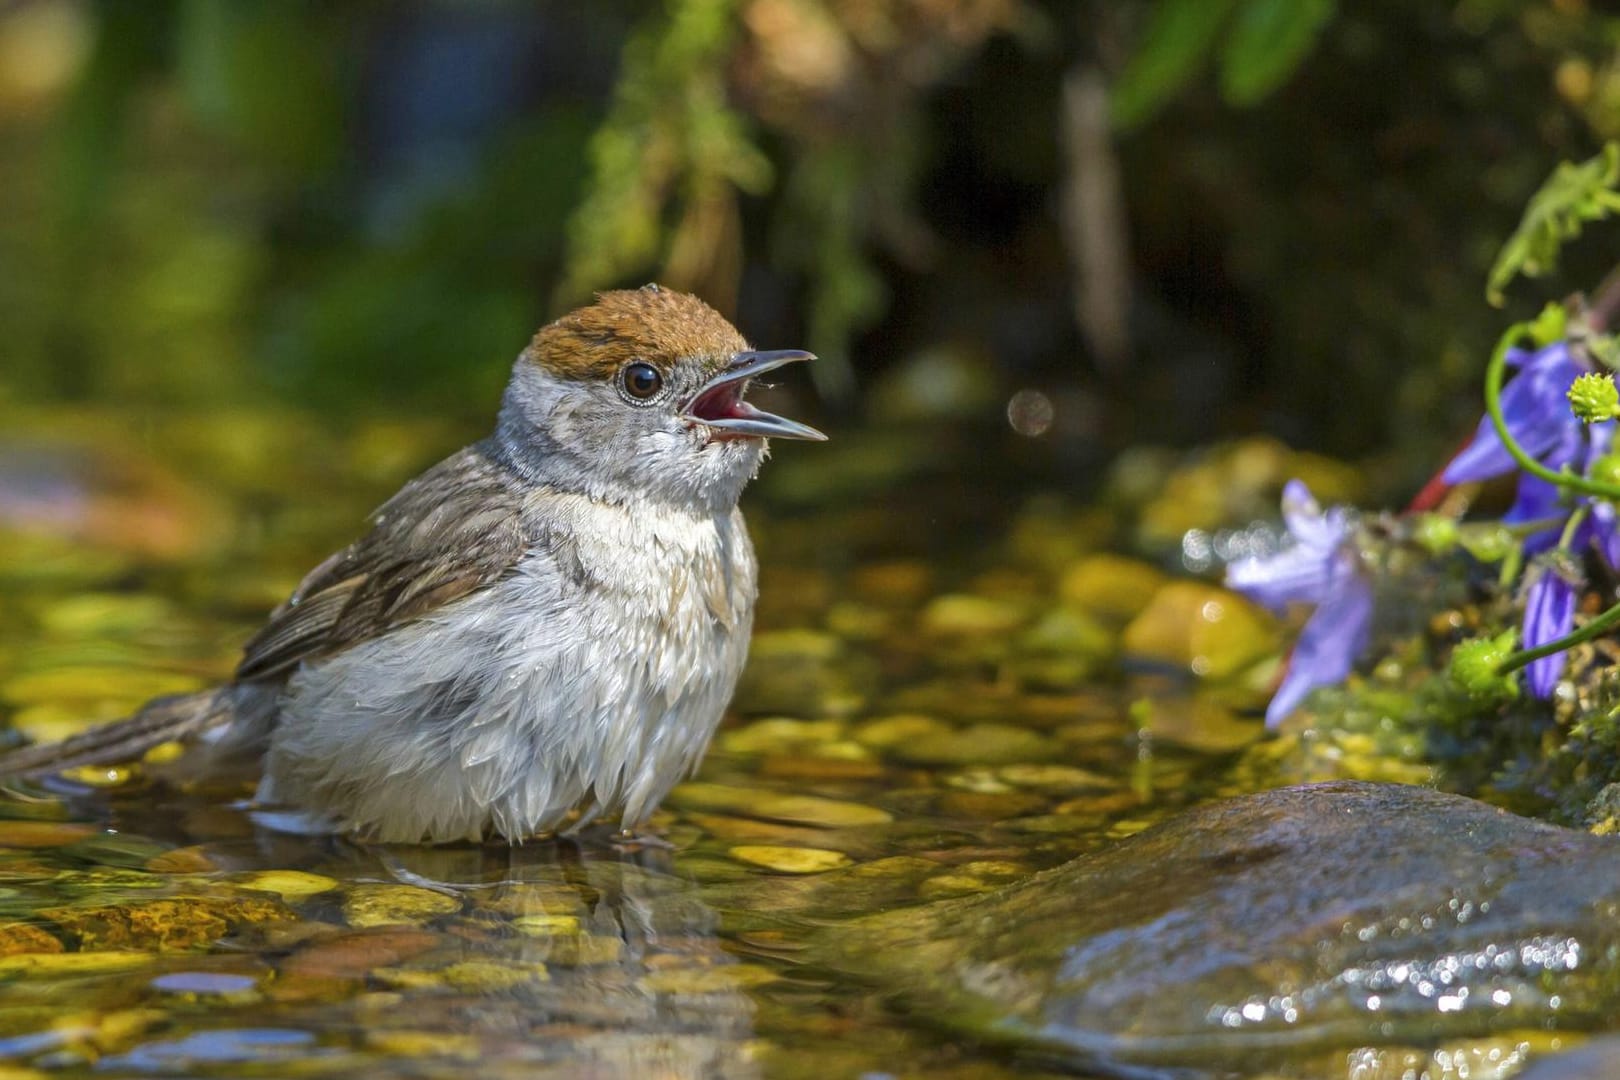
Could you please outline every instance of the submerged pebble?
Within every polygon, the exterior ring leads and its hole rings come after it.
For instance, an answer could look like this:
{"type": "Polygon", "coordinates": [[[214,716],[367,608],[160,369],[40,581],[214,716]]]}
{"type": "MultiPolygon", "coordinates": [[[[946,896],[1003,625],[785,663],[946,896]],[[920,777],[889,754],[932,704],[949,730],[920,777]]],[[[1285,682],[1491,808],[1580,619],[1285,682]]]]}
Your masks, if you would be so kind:
{"type": "Polygon", "coordinates": [[[852,860],[842,852],[822,849],[765,845],[740,845],[729,848],[729,854],[740,861],[781,873],[794,874],[813,874],[848,866],[852,860]]]}
{"type": "Polygon", "coordinates": [[[1179,666],[1196,675],[1217,679],[1227,678],[1276,652],[1278,629],[1270,618],[1236,593],[1194,581],[1173,581],[1159,589],[1123,632],[1122,647],[1133,656],[1179,666]]]}
{"type": "Polygon", "coordinates": [[[102,830],[92,825],[63,822],[7,820],[0,822],[0,848],[40,849],[62,847],[100,834],[102,830]]]}
{"type": "Polygon", "coordinates": [[[882,809],[849,802],[814,796],[788,794],[702,782],[693,782],[678,786],[672,793],[671,800],[675,805],[695,809],[727,812],[741,815],[826,828],[840,828],[886,824],[892,821],[892,815],[882,809]]]}
{"type": "Polygon", "coordinates": [[[235,884],[242,889],[269,892],[279,895],[283,900],[294,901],[333,890],[339,887],[339,882],[327,876],[294,870],[269,870],[252,873],[236,879],[235,884]]]}
{"type": "Polygon", "coordinates": [[[419,926],[441,916],[460,910],[462,902],[454,897],[428,889],[412,886],[384,884],[364,884],[350,887],[343,903],[343,918],[348,925],[357,929],[396,925],[419,926]]]}
{"type": "Polygon", "coordinates": [[[1006,600],[970,594],[946,594],[931,601],[922,612],[920,623],[925,633],[943,637],[980,637],[1006,634],[1020,627],[1028,616],[1024,605],[1006,600]]]}
{"type": "Polygon", "coordinates": [[[1058,593],[1063,604],[1097,617],[1123,623],[1137,616],[1167,580],[1166,574],[1146,562],[1116,554],[1101,553],[1082,557],[1066,569],[1059,580],[1058,593]]]}
{"type": "Polygon", "coordinates": [[[294,914],[277,901],[247,896],[226,897],[183,897],[134,901],[120,904],[91,904],[40,909],[38,915],[56,925],[79,949],[185,949],[212,943],[234,929],[252,925],[294,920],[294,914]]]}
{"type": "Polygon", "coordinates": [[[385,986],[401,989],[428,989],[440,987],[475,993],[491,993],[509,990],[520,985],[549,981],[550,976],[545,963],[516,964],[490,960],[466,960],[440,968],[377,968],[370,973],[373,979],[385,986]]]}
{"type": "Polygon", "coordinates": [[[644,991],[659,994],[682,995],[699,995],[741,990],[777,981],[782,977],[775,972],[760,965],[738,963],[690,968],[674,968],[652,973],[639,980],[638,987],[644,991]]]}
{"type": "Polygon", "coordinates": [[[0,957],[23,954],[58,953],[64,951],[64,946],[58,938],[37,925],[26,923],[0,923],[0,957]]]}
{"type": "Polygon", "coordinates": [[[997,765],[1021,762],[1040,762],[1056,755],[1060,749],[1053,740],[1037,731],[1012,725],[984,723],[957,730],[946,730],[923,733],[893,745],[889,752],[901,760],[919,764],[937,766],[968,765],[997,765]]]}
{"type": "Polygon", "coordinates": [[[919,714],[901,714],[872,720],[858,726],[853,733],[854,740],[861,745],[875,749],[885,749],[918,737],[951,731],[951,725],[939,719],[919,714]]]}

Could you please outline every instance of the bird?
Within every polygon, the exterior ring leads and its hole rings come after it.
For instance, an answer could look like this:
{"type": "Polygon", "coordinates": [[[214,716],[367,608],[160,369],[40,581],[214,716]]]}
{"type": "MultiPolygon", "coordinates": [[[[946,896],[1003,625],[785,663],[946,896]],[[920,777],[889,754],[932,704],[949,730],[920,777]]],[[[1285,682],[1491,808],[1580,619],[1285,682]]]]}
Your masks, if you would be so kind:
{"type": "Polygon", "coordinates": [[[200,692],[154,699],[131,716],[59,741],[0,753],[0,778],[33,779],[76,766],[134,761],[153,746],[180,740],[192,776],[245,765],[260,775],[253,806],[285,809],[299,831],[343,833],[382,843],[520,842],[608,819],[633,837],[674,785],[694,772],[734,692],[747,655],[757,590],[757,561],[738,501],[768,454],[768,439],[824,440],[813,427],[758,409],[743,397],[754,378],[815,356],[802,350],[755,351],[722,315],[693,295],[654,285],[608,292],[540,329],[515,361],[492,434],[447,457],[407,483],[374,513],[363,536],[316,566],[249,640],[229,682],[200,692]]]}

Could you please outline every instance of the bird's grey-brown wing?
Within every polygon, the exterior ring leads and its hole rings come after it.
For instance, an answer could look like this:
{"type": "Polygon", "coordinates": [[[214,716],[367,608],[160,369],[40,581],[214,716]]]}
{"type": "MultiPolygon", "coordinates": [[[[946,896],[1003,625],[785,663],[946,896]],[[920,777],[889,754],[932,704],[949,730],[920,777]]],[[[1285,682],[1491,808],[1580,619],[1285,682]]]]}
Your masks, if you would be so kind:
{"type": "Polygon", "coordinates": [[[475,444],[448,458],[410,482],[376,512],[368,534],[316,567],[246,646],[236,674],[237,681],[258,680],[286,673],[303,661],[318,658],[376,636],[490,584],[513,567],[529,547],[521,522],[521,496],[507,467],[494,459],[487,444],[475,444]]]}

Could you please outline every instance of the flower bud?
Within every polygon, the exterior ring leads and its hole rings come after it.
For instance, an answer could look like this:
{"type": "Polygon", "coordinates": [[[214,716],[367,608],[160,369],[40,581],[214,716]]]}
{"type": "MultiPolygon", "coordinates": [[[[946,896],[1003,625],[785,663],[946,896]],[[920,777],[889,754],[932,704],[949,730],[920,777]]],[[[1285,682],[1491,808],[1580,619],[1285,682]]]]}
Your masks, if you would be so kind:
{"type": "Polygon", "coordinates": [[[1447,553],[1457,546],[1460,540],[1459,526],[1455,518],[1443,514],[1427,513],[1418,516],[1413,522],[1412,531],[1412,539],[1432,555],[1439,555],[1447,553]]]}
{"type": "Polygon", "coordinates": [[[1510,529],[1495,523],[1465,524],[1458,529],[1458,539],[1465,551],[1480,561],[1488,564],[1501,562],[1518,549],[1520,542],[1510,529]]]}
{"type": "Polygon", "coordinates": [[[1498,672],[1499,665],[1514,651],[1518,635],[1517,628],[1512,628],[1494,637],[1479,637],[1466,640],[1455,646],[1450,659],[1449,672],[1452,679],[1472,697],[1482,699],[1508,699],[1518,695],[1518,683],[1511,675],[1503,675],[1498,672]]]}
{"type": "Polygon", "coordinates": [[[1577,377],[1567,392],[1572,411],[1576,417],[1587,423],[1594,423],[1609,420],[1620,414],[1620,394],[1611,375],[1592,372],[1577,377]]]}
{"type": "Polygon", "coordinates": [[[1620,487],[1620,454],[1610,453],[1599,457],[1591,463],[1587,474],[1591,480],[1611,486],[1620,487]]]}
{"type": "Polygon", "coordinates": [[[1529,335],[1538,348],[1543,348],[1565,338],[1567,333],[1568,314],[1562,303],[1548,302],[1529,325],[1529,335]]]}

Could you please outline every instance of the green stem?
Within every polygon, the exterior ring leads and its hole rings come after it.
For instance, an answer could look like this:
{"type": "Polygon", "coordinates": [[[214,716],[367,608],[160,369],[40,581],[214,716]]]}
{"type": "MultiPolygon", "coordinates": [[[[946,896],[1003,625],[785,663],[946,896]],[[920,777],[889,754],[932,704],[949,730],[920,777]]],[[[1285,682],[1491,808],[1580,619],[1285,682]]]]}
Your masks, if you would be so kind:
{"type": "Polygon", "coordinates": [[[1554,517],[1514,523],[1496,523],[1495,526],[1516,537],[1526,538],[1533,535],[1559,526],[1565,519],[1558,517],[1554,517]]]}
{"type": "Polygon", "coordinates": [[[1505,591],[1510,587],[1517,578],[1524,561],[1522,545],[1517,545],[1510,548],[1503,560],[1498,579],[1499,588],[1505,591]]]}
{"type": "Polygon", "coordinates": [[[1620,486],[1605,484],[1565,471],[1553,471],[1534,459],[1512,436],[1503,414],[1500,400],[1506,365],[1506,356],[1513,343],[1528,330],[1528,324],[1520,322],[1509,327],[1499,341],[1487,367],[1485,386],[1486,407],[1500,441],[1519,465],[1527,472],[1567,490],[1620,501],[1620,486]]]}
{"type": "Polygon", "coordinates": [[[1566,522],[1557,546],[1560,551],[1568,551],[1578,529],[1590,510],[1590,504],[1581,504],[1575,508],[1566,522]]]}
{"type": "Polygon", "coordinates": [[[1562,637],[1532,649],[1518,651],[1509,655],[1497,667],[1498,674],[1505,675],[1524,667],[1537,660],[1571,648],[1602,635],[1620,623],[1620,604],[1616,604],[1582,627],[1562,637]]]}

